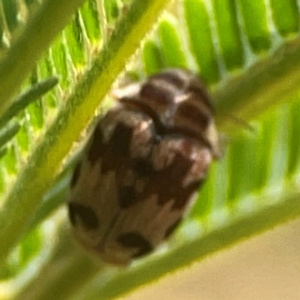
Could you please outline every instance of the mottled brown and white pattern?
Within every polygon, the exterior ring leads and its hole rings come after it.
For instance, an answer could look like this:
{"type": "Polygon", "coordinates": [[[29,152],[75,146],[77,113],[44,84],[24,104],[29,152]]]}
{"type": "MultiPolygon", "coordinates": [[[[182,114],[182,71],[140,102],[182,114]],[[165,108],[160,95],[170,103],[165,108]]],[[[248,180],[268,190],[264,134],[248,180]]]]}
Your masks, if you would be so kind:
{"type": "Polygon", "coordinates": [[[134,84],[116,92],[119,98],[117,103],[100,119],[77,167],[72,178],[70,196],[68,203],[70,220],[76,237],[84,247],[98,256],[104,261],[114,264],[123,265],[150,252],[170,235],[180,222],[195,193],[205,178],[211,161],[218,157],[218,136],[214,125],[212,104],[202,84],[196,75],[186,70],[170,69],[152,76],[142,83],[134,84]]]}

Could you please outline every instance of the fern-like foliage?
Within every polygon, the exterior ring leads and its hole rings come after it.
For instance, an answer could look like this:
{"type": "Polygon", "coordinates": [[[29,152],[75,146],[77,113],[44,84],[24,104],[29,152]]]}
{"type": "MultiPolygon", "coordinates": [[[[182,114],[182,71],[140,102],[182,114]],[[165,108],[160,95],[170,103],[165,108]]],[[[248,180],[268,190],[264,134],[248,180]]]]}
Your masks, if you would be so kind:
{"type": "Polygon", "coordinates": [[[299,165],[300,142],[298,133],[300,105],[298,90],[300,75],[299,7],[296,0],[245,0],[241,1],[219,0],[187,0],[170,2],[166,0],[102,0],[73,1],[1,0],[0,5],[0,114],[0,295],[1,299],[74,299],[78,300],[113,299],[174,270],[188,265],[226,247],[299,216],[300,212],[299,165]],[[108,105],[109,93],[115,81],[138,80],[166,67],[178,67],[191,69],[198,73],[210,89],[216,108],[216,120],[220,131],[224,137],[224,155],[211,169],[208,180],[199,193],[197,201],[181,227],[170,241],[153,254],[123,269],[107,266],[86,256],[74,243],[69,234],[64,203],[67,197],[70,174],[80,146],[96,114],[108,105]]]}

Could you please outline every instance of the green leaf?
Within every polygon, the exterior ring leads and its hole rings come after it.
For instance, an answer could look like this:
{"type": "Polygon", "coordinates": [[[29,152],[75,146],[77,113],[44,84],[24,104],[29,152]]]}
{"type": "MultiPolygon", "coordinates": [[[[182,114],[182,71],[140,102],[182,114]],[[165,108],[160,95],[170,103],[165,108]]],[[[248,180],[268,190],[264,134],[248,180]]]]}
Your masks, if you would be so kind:
{"type": "MultiPolygon", "coordinates": [[[[1,83],[0,92],[0,113],[2,113],[7,106],[7,103],[11,97],[18,89],[21,83],[32,69],[35,65],[36,61],[49,46],[54,37],[61,31],[68,21],[70,17],[83,1],[84,0],[77,0],[71,1],[63,0],[46,0],[43,3],[22,30],[22,32],[13,42],[5,57],[0,64],[0,79],[1,83]]],[[[11,13],[7,18],[11,21],[11,13]]]]}
{"type": "Polygon", "coordinates": [[[213,83],[217,81],[220,77],[220,71],[218,66],[218,62],[215,58],[216,54],[211,29],[209,16],[207,10],[205,6],[205,2],[196,0],[184,0],[184,18],[187,26],[188,34],[188,38],[189,44],[197,63],[198,67],[201,71],[201,77],[208,83],[213,83]]]}

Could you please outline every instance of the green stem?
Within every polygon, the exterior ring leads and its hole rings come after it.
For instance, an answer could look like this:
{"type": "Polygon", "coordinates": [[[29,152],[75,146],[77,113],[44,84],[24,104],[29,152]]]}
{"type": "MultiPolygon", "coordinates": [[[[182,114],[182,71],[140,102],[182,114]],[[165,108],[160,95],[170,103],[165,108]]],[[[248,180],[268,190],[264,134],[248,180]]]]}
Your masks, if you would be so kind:
{"type": "Polygon", "coordinates": [[[218,117],[218,122],[224,130],[229,120],[224,113],[230,111],[232,116],[241,120],[250,120],[256,118],[280,102],[282,103],[288,99],[299,89],[300,75],[300,38],[298,37],[290,41],[286,41],[275,51],[262,58],[249,68],[243,71],[241,75],[230,78],[224,81],[221,87],[214,92],[214,98],[216,102],[218,117]]]}
{"type": "Polygon", "coordinates": [[[43,137],[19,176],[15,184],[2,205],[0,213],[0,265],[25,231],[41,198],[53,181],[61,166],[63,160],[70,150],[73,143],[92,118],[101,99],[106,95],[115,79],[123,69],[129,57],[135,52],[141,41],[156,21],[159,14],[167,4],[168,0],[135,0],[125,16],[118,25],[108,44],[99,55],[91,69],[77,86],[75,90],[43,137]]]}
{"type": "Polygon", "coordinates": [[[69,299],[76,289],[81,287],[89,281],[99,270],[99,266],[89,259],[83,252],[79,250],[78,245],[74,245],[74,240],[69,236],[70,231],[68,227],[62,224],[58,230],[58,237],[57,242],[47,263],[35,276],[33,280],[35,282],[39,282],[34,288],[30,285],[24,288],[15,295],[14,299],[31,300],[36,299],[50,300],[54,299],[58,300],[69,299]]]}

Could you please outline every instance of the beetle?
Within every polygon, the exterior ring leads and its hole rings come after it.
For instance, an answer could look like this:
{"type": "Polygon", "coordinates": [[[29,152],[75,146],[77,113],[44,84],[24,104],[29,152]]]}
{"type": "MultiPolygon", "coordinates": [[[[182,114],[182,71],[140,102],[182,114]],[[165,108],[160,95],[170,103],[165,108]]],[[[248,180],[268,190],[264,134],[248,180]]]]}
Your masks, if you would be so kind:
{"type": "Polygon", "coordinates": [[[76,238],[84,248],[93,253],[105,262],[117,265],[127,265],[133,260],[149,253],[170,236],[181,221],[184,214],[193,201],[196,192],[205,179],[211,162],[219,157],[219,138],[214,122],[214,110],[210,98],[198,76],[189,70],[179,69],[166,69],[140,82],[131,84],[116,92],[117,100],[114,106],[101,116],[84,150],[81,158],[74,171],[70,186],[70,195],[68,201],[68,210],[73,232],[76,238]]]}

